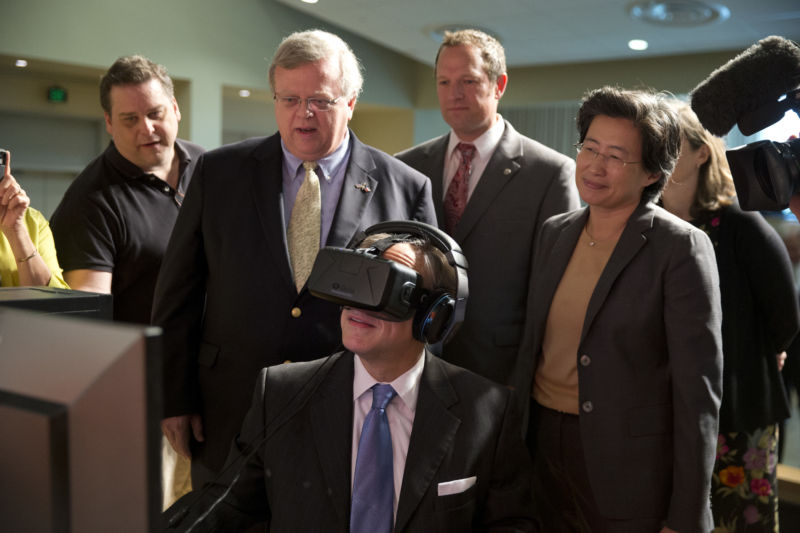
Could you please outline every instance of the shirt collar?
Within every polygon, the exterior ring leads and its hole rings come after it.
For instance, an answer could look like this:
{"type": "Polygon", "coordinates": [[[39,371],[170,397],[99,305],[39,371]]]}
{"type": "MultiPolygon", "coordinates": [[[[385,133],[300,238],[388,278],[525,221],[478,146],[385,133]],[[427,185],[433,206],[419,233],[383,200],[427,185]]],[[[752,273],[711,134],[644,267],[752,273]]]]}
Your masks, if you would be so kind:
{"type": "Polygon", "coordinates": [[[127,159],[119,152],[112,139],[107,149],[105,155],[110,163],[121,175],[127,179],[135,179],[147,174],[136,165],[127,159]]]}
{"type": "MultiPolygon", "coordinates": [[[[317,161],[318,168],[321,168],[322,176],[326,181],[330,181],[347,158],[350,137],[348,129],[343,140],[333,153],[317,161]]],[[[305,172],[302,169],[303,160],[297,157],[287,149],[283,139],[281,139],[281,147],[283,155],[284,174],[290,176],[294,179],[300,176],[305,176],[305,172]]]]}
{"type": "MultiPolygon", "coordinates": [[[[419,385],[425,361],[425,353],[423,348],[421,355],[416,363],[410,369],[390,383],[397,395],[411,412],[415,412],[419,389],[419,385]]],[[[355,401],[359,398],[373,386],[379,382],[367,372],[359,355],[354,356],[354,367],[353,400],[355,401]]]]}
{"type": "MultiPolygon", "coordinates": [[[[484,158],[493,152],[501,137],[504,131],[505,125],[504,121],[501,115],[497,113],[496,119],[492,126],[477,138],[469,143],[474,145],[476,149],[476,155],[479,159],[484,158]]],[[[459,139],[456,133],[451,128],[447,151],[448,157],[452,157],[457,145],[462,142],[467,142],[459,139]]]]}
{"type": "MultiPolygon", "coordinates": [[[[112,139],[107,149],[106,155],[111,165],[123,176],[127,179],[137,179],[151,174],[142,171],[139,167],[124,157],[118,150],[112,139]]],[[[174,154],[179,160],[179,185],[178,190],[183,194],[183,175],[186,168],[192,160],[192,158],[188,151],[182,146],[180,140],[176,139],[174,145],[174,154]]]]}

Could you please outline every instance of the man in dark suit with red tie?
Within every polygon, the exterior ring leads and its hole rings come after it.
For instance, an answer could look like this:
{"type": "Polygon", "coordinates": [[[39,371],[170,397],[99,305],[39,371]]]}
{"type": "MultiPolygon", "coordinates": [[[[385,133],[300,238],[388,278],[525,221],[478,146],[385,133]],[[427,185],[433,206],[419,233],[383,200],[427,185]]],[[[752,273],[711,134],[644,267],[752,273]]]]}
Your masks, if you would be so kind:
{"type": "Polygon", "coordinates": [[[267,138],[252,139],[207,152],[199,161],[164,257],[155,293],[153,322],[164,329],[164,432],[177,452],[191,458],[194,484],[213,478],[222,466],[231,441],[242,422],[259,369],[282,362],[311,360],[334,351],[340,345],[339,307],[311,297],[304,285],[317,250],[323,245],[344,246],[361,230],[383,220],[418,220],[435,224],[430,184],[424,176],[386,154],[361,143],[348,127],[363,81],[357,59],[347,44],[335,35],[317,30],[291,34],[278,47],[269,72],[279,133],[267,138]]]}
{"type": "MultiPolygon", "coordinates": [[[[392,312],[394,298],[382,308],[369,310],[345,305],[341,313],[342,340],[346,350],[316,361],[275,366],[260,372],[250,410],[228,456],[231,466],[219,483],[184,498],[166,513],[178,528],[207,532],[238,532],[258,521],[269,520],[269,531],[376,533],[494,531],[538,531],[532,515],[530,463],[521,438],[519,417],[509,389],[446,362],[426,351],[426,343],[446,340],[461,315],[456,309],[465,302],[466,275],[455,268],[461,250],[445,235],[440,241],[454,244],[446,253],[430,242],[443,232],[396,232],[371,234],[347,260],[347,270],[356,270],[352,261],[374,261],[373,273],[392,263],[392,278],[409,276],[402,286],[411,289],[407,314],[392,312]]],[[[336,263],[325,262],[328,271],[336,271],[336,263]]],[[[319,258],[311,278],[321,270],[319,258]]]]}
{"type": "Polygon", "coordinates": [[[399,153],[396,157],[430,178],[439,223],[461,246],[470,266],[470,302],[462,328],[441,354],[444,359],[502,384],[511,384],[522,334],[533,248],[538,229],[548,217],[580,207],[574,182],[574,162],[569,158],[519,133],[496,112],[508,82],[503,48],[495,38],[476,30],[463,30],[446,34],[436,58],[435,76],[442,117],[452,129],[449,133],[399,153]]]}

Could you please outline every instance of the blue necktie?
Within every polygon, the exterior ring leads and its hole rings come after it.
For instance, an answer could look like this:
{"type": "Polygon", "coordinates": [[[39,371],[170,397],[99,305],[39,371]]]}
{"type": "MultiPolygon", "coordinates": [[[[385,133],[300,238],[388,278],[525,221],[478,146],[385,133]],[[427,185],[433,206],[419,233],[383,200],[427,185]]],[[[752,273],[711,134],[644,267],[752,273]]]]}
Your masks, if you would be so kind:
{"type": "Polygon", "coordinates": [[[373,395],[372,407],[365,418],[359,443],[354,479],[350,521],[350,533],[391,533],[393,526],[393,512],[394,490],[393,467],[391,433],[385,409],[396,393],[390,384],[377,384],[372,387],[373,395]]]}

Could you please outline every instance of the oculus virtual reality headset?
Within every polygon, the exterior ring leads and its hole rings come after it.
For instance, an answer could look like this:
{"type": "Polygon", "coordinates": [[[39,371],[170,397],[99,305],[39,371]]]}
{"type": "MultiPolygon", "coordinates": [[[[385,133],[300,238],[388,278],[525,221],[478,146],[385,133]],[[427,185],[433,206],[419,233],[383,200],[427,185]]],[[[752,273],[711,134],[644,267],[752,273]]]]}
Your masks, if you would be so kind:
{"type": "Polygon", "coordinates": [[[423,342],[434,344],[449,339],[463,320],[468,291],[466,271],[467,263],[457,243],[445,233],[430,225],[412,221],[382,222],[357,235],[349,248],[325,247],[319,251],[307,284],[312,295],[342,306],[366,310],[385,320],[404,321],[413,318],[413,336],[423,342]],[[389,247],[416,237],[425,239],[442,252],[456,272],[457,282],[456,294],[440,289],[429,290],[423,287],[422,276],[408,266],[380,257],[389,247]],[[387,233],[392,237],[379,240],[366,248],[355,248],[367,235],[387,233]]]}

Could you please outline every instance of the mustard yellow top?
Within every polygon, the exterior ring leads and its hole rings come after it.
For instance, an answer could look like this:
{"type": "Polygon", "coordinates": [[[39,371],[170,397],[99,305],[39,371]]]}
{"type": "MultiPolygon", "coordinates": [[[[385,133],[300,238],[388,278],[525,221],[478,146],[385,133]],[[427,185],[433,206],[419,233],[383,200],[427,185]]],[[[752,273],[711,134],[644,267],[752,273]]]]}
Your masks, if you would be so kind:
{"type": "Polygon", "coordinates": [[[554,410],[579,415],[579,404],[578,351],[585,317],[590,299],[598,281],[616,245],[617,239],[602,242],[592,240],[583,231],[577,244],[552,300],[546,324],[539,363],[534,378],[533,397],[539,404],[554,410]]]}
{"type": "MultiPolygon", "coordinates": [[[[63,277],[62,270],[59,266],[53,237],[48,223],[44,216],[38,211],[29,207],[24,214],[25,223],[32,241],[36,247],[37,251],[48,267],[51,273],[51,277],[48,286],[59,288],[69,288],[63,277]]],[[[16,260],[7,239],[4,234],[0,231],[0,287],[10,287],[19,286],[19,277],[16,260]]]]}

